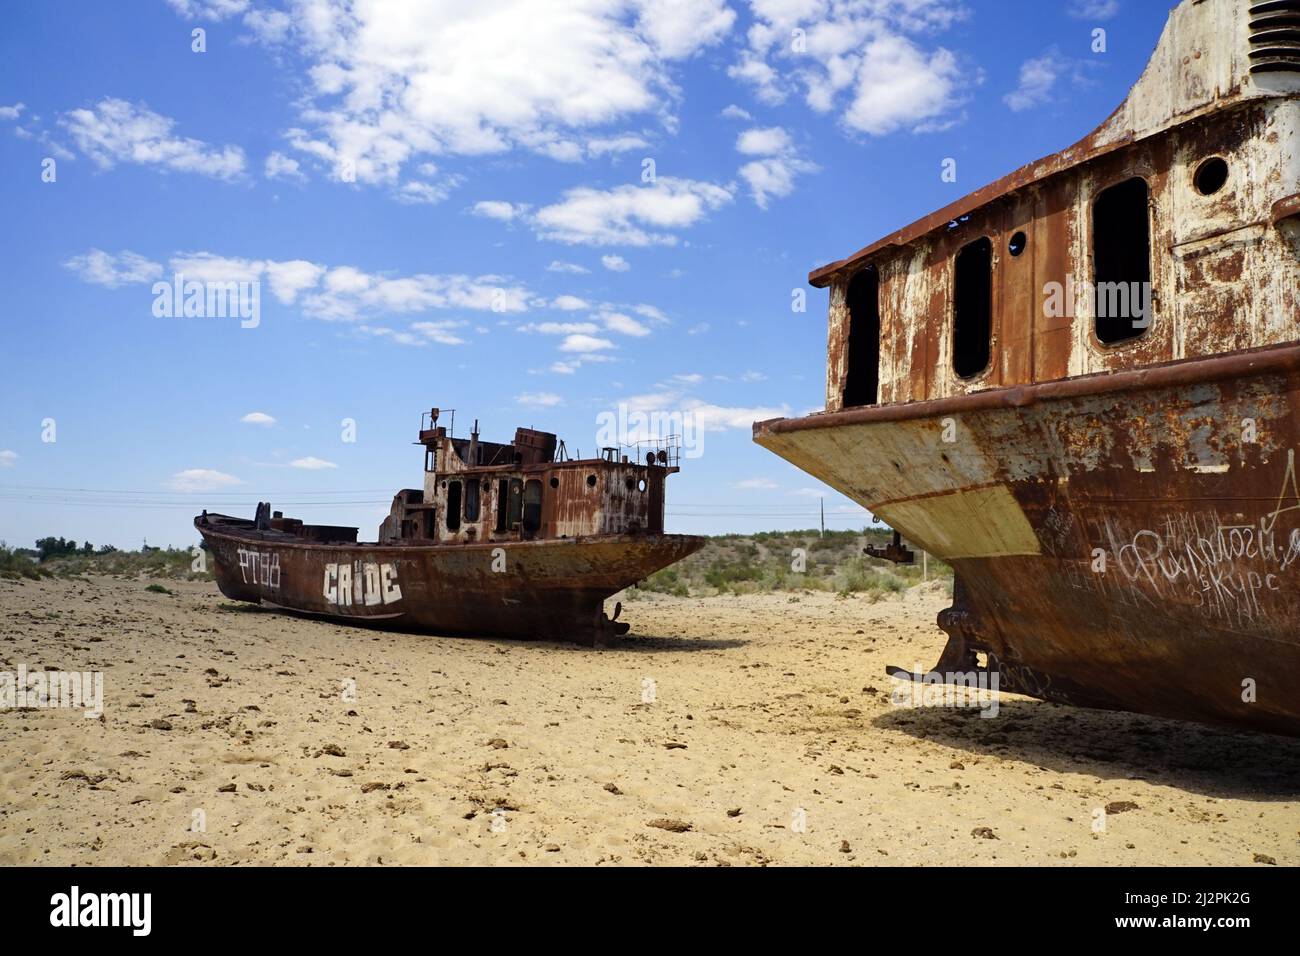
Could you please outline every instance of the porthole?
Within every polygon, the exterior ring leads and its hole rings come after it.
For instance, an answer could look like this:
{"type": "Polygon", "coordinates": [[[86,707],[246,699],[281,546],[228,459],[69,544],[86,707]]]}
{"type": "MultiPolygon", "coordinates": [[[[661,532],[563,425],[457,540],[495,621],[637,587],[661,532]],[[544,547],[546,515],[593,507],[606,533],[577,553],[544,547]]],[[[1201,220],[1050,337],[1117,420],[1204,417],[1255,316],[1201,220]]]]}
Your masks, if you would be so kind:
{"type": "Polygon", "coordinates": [[[554,489],[559,487],[559,481],[558,477],[552,476],[549,481],[550,487],[554,489]]]}
{"type": "Polygon", "coordinates": [[[625,479],[625,486],[629,492],[633,490],[636,486],[636,482],[635,478],[629,475],[625,479]]]}
{"type": "Polygon", "coordinates": [[[645,479],[641,479],[637,485],[638,491],[645,492],[647,487],[647,483],[645,479]]]}
{"type": "Polygon", "coordinates": [[[596,475],[592,474],[589,474],[586,480],[587,487],[595,488],[597,481],[596,475]]]}
{"type": "Polygon", "coordinates": [[[1220,157],[1211,157],[1200,164],[1194,173],[1193,182],[1196,189],[1202,196],[1210,196],[1221,190],[1228,180],[1229,168],[1227,162],[1220,157]]]}
{"type": "Polygon", "coordinates": [[[1023,231],[1017,231],[1011,238],[1008,245],[1008,252],[1014,257],[1020,256],[1024,251],[1027,246],[1027,234],[1023,231]]]}

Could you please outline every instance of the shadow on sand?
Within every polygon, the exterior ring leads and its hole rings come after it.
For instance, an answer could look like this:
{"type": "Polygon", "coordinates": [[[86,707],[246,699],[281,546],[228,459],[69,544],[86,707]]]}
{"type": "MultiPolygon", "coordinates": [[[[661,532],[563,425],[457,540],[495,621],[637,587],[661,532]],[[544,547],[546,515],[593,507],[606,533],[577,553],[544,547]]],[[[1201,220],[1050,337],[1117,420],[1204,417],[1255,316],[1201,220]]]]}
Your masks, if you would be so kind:
{"type": "Polygon", "coordinates": [[[1002,698],[996,718],[980,718],[979,711],[937,707],[897,708],[872,720],[875,726],[973,753],[1023,761],[1053,771],[1086,774],[1109,780],[1134,779],[1214,797],[1268,801],[1293,799],[1300,794],[1300,739],[1257,733],[1245,733],[1137,714],[1083,709],[1032,700],[1002,698]]]}

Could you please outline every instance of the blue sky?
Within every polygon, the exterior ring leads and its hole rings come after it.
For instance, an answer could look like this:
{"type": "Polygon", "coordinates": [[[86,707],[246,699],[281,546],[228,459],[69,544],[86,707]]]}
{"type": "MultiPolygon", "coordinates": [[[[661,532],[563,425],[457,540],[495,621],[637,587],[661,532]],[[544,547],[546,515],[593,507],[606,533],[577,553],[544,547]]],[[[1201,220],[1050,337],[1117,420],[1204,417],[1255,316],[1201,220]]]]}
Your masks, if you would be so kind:
{"type": "Polygon", "coordinates": [[[862,511],[752,443],[749,422],[823,405],[826,292],[806,287],[807,270],[843,256],[1021,165],[1082,138],[1118,105],[1145,65],[1171,4],[1158,0],[689,0],[477,0],[473,3],[214,0],[59,1],[8,4],[0,46],[0,247],[6,305],[0,349],[0,539],[25,546],[46,533],[123,546],[193,542],[190,520],[201,507],[247,514],[260,498],[311,521],[358,524],[370,538],[396,489],[420,485],[422,457],[412,443],[424,409],[456,407],[458,435],[477,417],[487,440],[509,440],[517,424],[558,432],[572,450],[595,451],[598,415],[620,408],[686,414],[704,431],[700,451],[669,484],[669,530],[703,533],[815,526],[820,493],[834,528],[861,526],[862,511]],[[180,273],[194,280],[258,282],[258,325],[245,328],[237,318],[155,316],[153,286],[180,273]],[[807,312],[792,312],[792,290],[807,289],[807,312]],[[956,159],[958,183],[941,181],[941,164],[956,159]],[[1093,53],[1095,29],[1105,29],[1105,53],[1093,53]],[[344,441],[343,419],[355,421],[355,441],[344,441]]]}

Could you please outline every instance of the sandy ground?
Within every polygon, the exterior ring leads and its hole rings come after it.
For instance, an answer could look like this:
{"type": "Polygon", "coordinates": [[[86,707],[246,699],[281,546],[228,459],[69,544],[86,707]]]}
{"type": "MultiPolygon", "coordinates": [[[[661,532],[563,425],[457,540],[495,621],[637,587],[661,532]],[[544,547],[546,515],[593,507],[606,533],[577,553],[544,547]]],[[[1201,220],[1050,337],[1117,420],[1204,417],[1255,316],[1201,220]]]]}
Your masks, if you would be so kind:
{"type": "Polygon", "coordinates": [[[886,663],[931,666],[944,640],[932,621],[946,600],[933,590],[878,604],[826,595],[640,600],[624,606],[634,633],[618,647],[603,649],[352,629],[233,604],[206,583],[169,584],[175,594],[149,593],[142,582],[96,579],[0,585],[0,669],[103,670],[104,719],[55,709],[0,710],[0,864],[838,864],[1279,864],[1300,863],[1300,741],[1239,734],[1131,715],[1084,711],[1004,696],[996,719],[953,708],[904,709],[891,703],[886,663]],[[1104,832],[1094,832],[1095,811],[1109,806],[1104,832]]]}

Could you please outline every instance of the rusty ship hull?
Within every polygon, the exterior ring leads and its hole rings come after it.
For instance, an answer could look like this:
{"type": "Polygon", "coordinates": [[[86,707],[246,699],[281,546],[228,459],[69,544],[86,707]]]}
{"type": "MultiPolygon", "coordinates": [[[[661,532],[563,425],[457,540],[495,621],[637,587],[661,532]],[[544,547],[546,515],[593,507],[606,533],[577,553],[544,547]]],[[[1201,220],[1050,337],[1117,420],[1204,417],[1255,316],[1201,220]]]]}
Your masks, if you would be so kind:
{"type": "Polygon", "coordinates": [[[756,441],[863,505],[916,544],[952,564],[957,582],[954,604],[938,620],[950,639],[935,672],[998,671],[1000,689],[1061,703],[1140,712],[1300,736],[1300,500],[1295,449],[1300,446],[1300,346],[1285,347],[899,406],[874,407],[756,425],[756,441]]]}
{"type": "Polygon", "coordinates": [[[605,618],[605,599],[700,548],[704,539],[680,535],[601,535],[570,539],[447,545],[392,545],[309,542],[279,530],[257,530],[254,521],[209,513],[194,521],[214,562],[213,572],[221,593],[234,600],[258,603],[348,623],[381,625],[454,635],[499,636],[595,643],[626,631],[626,624],[605,618]]]}

